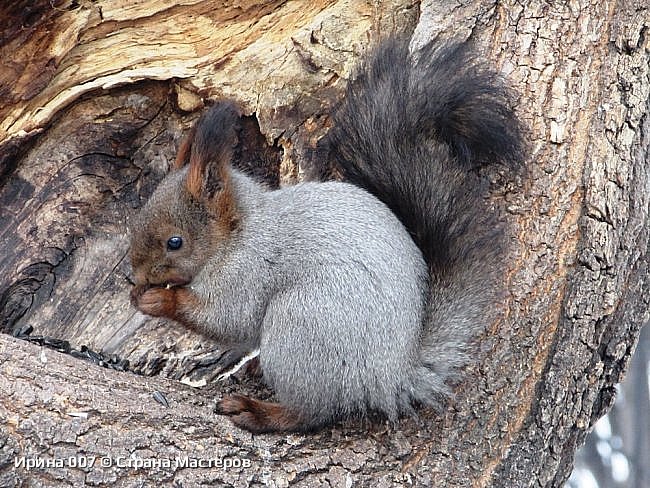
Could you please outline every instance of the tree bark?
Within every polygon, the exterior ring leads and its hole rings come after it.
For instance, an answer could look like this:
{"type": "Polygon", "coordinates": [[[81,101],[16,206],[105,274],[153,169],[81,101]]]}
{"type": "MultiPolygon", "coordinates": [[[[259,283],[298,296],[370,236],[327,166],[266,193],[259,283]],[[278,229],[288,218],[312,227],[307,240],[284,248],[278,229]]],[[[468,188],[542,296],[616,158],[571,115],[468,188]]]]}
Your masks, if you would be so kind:
{"type": "Polygon", "coordinates": [[[560,486],[571,472],[574,453],[595,421],[612,406],[615,384],[624,378],[642,324],[650,320],[650,280],[648,276],[650,185],[648,150],[650,143],[650,11],[642,0],[601,2],[495,1],[389,1],[243,2],[200,0],[93,1],[41,0],[0,7],[0,23],[9,26],[0,36],[0,278],[0,328],[9,333],[31,324],[35,334],[56,337],[130,360],[130,372],[115,372],[0,333],[0,484],[4,486],[137,486],[154,483],[181,486],[221,485],[335,486],[560,486]],[[166,172],[183,135],[207,100],[232,97],[243,107],[260,158],[250,170],[272,185],[321,176],[328,171],[307,157],[309,147],[328,129],[327,109],[338,100],[361,55],[380,38],[395,32],[413,34],[414,46],[432,39],[470,39],[519,91],[518,112],[528,125],[531,151],[527,176],[491,194],[509,224],[513,252],[503,275],[509,291],[498,320],[479,340],[479,355],[444,416],[423,411],[418,419],[402,419],[397,425],[345,423],[312,435],[249,435],[212,412],[214,400],[229,391],[251,391],[258,397],[272,394],[254,381],[240,376],[239,384],[209,381],[219,346],[174,324],[141,316],[128,303],[127,222],[166,172]],[[154,392],[164,392],[168,407],[153,399],[154,392]]]}

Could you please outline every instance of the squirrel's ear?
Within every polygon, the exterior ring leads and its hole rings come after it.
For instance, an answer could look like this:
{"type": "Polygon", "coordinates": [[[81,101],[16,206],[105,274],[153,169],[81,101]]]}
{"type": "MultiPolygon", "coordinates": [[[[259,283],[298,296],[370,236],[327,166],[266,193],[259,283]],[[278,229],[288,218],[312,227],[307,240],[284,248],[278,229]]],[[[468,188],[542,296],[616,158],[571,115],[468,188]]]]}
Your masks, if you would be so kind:
{"type": "Polygon", "coordinates": [[[211,200],[218,196],[219,193],[224,191],[229,184],[230,176],[230,165],[233,155],[233,150],[230,148],[221,154],[215,159],[211,157],[206,157],[205,153],[201,152],[200,148],[193,144],[189,159],[189,167],[186,182],[186,186],[191,195],[198,200],[211,200]]]}
{"type": "Polygon", "coordinates": [[[186,184],[187,191],[196,199],[204,202],[206,206],[213,209],[218,218],[230,227],[235,219],[235,203],[231,181],[231,163],[234,157],[235,149],[239,141],[240,123],[240,115],[234,104],[230,102],[220,102],[209,109],[198,121],[186,139],[181,146],[176,162],[176,167],[181,167],[189,162],[186,184]]]}

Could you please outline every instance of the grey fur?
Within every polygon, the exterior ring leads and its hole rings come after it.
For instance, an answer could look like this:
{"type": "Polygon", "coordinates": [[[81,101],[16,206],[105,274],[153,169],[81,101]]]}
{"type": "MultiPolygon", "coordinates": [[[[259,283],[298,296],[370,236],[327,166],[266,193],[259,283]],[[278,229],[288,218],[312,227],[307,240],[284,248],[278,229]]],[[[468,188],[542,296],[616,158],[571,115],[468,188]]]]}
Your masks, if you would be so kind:
{"type": "Polygon", "coordinates": [[[227,258],[207,263],[190,285],[203,304],[192,319],[203,326],[203,332],[229,343],[243,342],[260,349],[260,361],[265,380],[273,387],[280,402],[301,412],[312,426],[368,410],[382,411],[393,419],[410,405],[403,391],[417,366],[419,327],[412,327],[423,320],[427,270],[421,253],[399,220],[378,200],[355,186],[342,183],[305,183],[275,191],[263,191],[245,175],[232,173],[243,224],[227,258]]]}
{"type": "Polygon", "coordinates": [[[184,186],[187,168],[174,173],[160,186],[143,209],[133,232],[133,243],[152,242],[152,246],[133,252],[134,267],[148,283],[155,284],[144,261],[167,262],[163,251],[154,259],[143,259],[167,236],[158,229],[169,227],[188,237],[190,249],[197,249],[195,262],[177,264],[200,303],[183,318],[203,333],[228,344],[241,344],[260,349],[260,362],[264,377],[282,403],[300,414],[305,430],[347,417],[378,412],[393,420],[420,402],[440,408],[468,357],[469,342],[489,321],[487,311],[495,298],[497,261],[502,253],[501,232],[483,206],[474,167],[496,158],[514,165],[519,147],[517,122],[507,108],[501,91],[487,89],[495,78],[457,63],[469,62],[467,56],[457,49],[436,54],[428,47],[414,66],[404,42],[390,41],[378,51],[334,115],[335,126],[321,144],[321,154],[332,159],[354,183],[304,183],[274,191],[267,190],[234,169],[229,170],[239,221],[238,228],[225,238],[207,240],[211,212],[189,196],[184,186]],[[498,123],[484,123],[492,108],[498,111],[498,123]],[[440,100],[440,94],[452,94],[455,100],[440,100]],[[446,84],[457,84],[456,92],[446,84]]]}

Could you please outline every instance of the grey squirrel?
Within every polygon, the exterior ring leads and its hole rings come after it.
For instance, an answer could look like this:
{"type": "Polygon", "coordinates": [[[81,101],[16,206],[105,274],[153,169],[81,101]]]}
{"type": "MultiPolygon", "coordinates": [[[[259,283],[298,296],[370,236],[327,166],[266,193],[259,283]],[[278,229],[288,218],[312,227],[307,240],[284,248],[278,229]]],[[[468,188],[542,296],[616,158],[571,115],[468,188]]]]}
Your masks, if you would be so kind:
{"type": "Polygon", "coordinates": [[[270,191],[231,166],[239,135],[239,112],[234,103],[221,100],[203,114],[180,147],[174,170],[162,181],[133,223],[130,257],[134,273],[133,304],[145,314],[166,317],[239,350],[259,349],[259,362],[265,382],[274,389],[278,404],[233,394],[222,399],[217,408],[238,426],[253,432],[313,430],[342,419],[380,414],[392,421],[422,404],[442,408],[469,357],[471,340],[487,326],[497,293],[503,246],[502,228],[485,204],[477,168],[487,164],[501,164],[513,174],[522,164],[521,126],[512,111],[508,91],[494,72],[481,67],[463,43],[437,47],[430,43],[412,56],[405,40],[388,39],[374,51],[332,115],[332,128],[319,142],[315,154],[333,163],[348,182],[308,182],[270,191]]]}

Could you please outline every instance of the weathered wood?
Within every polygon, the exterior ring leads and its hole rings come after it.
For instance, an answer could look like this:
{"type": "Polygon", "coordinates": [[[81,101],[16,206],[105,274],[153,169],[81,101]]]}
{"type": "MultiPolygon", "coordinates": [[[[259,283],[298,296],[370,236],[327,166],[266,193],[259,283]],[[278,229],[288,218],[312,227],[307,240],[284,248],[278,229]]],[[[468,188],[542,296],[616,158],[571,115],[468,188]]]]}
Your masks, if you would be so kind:
{"type": "Polygon", "coordinates": [[[419,486],[560,486],[569,474],[575,450],[597,418],[612,405],[615,384],[624,377],[641,324],[650,318],[649,238],[650,176],[647,162],[650,143],[650,12],[641,0],[602,2],[495,1],[351,2],[101,1],[47,1],[0,8],[0,19],[11,28],[0,34],[0,271],[0,324],[7,330],[32,323],[35,333],[53,335],[129,358],[137,372],[160,375],[156,379],[109,371],[0,334],[0,423],[6,425],[0,439],[0,486],[11,486],[28,477],[35,486],[162,483],[300,486],[414,483],[419,486]],[[309,146],[327,127],[326,109],[337,100],[361,53],[382,34],[414,28],[414,44],[430,39],[470,38],[519,90],[519,112],[530,128],[530,173],[505,189],[495,184],[492,198],[510,224],[513,254],[504,275],[510,293],[499,307],[500,319],[480,340],[478,359],[445,416],[401,420],[397,426],[348,424],[308,436],[249,436],[211,413],[213,400],[229,389],[254,389],[257,395],[270,394],[250,380],[241,385],[210,384],[199,391],[179,384],[178,380],[209,377],[209,368],[195,369],[201,359],[211,357],[219,346],[168,323],[144,318],[128,305],[129,273],[125,224],[166,171],[182,135],[206,100],[228,95],[242,104],[260,149],[260,178],[278,178],[274,160],[281,149],[283,182],[324,172],[304,157],[309,146]],[[242,470],[196,469],[14,469],[14,456],[79,456],[83,454],[153,458],[238,456],[253,463],[242,470]],[[155,390],[164,391],[171,404],[167,410],[150,397],[155,390]],[[69,417],[69,411],[91,412],[87,418],[69,417]]]}
{"type": "Polygon", "coordinates": [[[351,424],[344,429],[335,429],[308,436],[290,435],[279,436],[271,435],[254,436],[232,427],[228,420],[212,413],[212,396],[235,390],[251,391],[254,385],[247,383],[221,385],[201,394],[175,381],[112,372],[15,339],[4,338],[0,344],[0,397],[7,400],[0,407],[0,486],[14,486],[21,478],[31,478],[33,486],[139,486],[155,482],[179,486],[245,486],[258,484],[289,485],[309,487],[326,485],[345,486],[351,480],[370,482],[383,486],[415,480],[427,486],[435,485],[428,467],[419,463],[428,449],[429,436],[412,420],[401,421],[395,429],[381,424],[362,426],[351,424]],[[184,457],[205,463],[222,458],[251,464],[224,470],[220,466],[183,469],[176,466],[176,459],[184,457]],[[67,465],[62,468],[23,467],[13,470],[15,457],[29,459],[63,459],[67,465]],[[171,461],[171,466],[134,468],[125,464],[129,458],[158,462],[171,461]],[[94,467],[69,467],[69,458],[87,459],[97,455],[94,467]],[[155,401],[152,395],[157,391],[163,392],[169,404],[167,408],[155,401]],[[110,458],[112,466],[102,466],[102,458],[110,458]],[[21,445],[23,440],[29,440],[29,445],[21,445]]]}
{"type": "Polygon", "coordinates": [[[4,37],[0,57],[4,61],[1,72],[0,140],[5,141],[38,132],[64,107],[84,94],[142,80],[180,80],[181,89],[204,96],[234,97],[256,114],[267,137],[276,139],[287,130],[287,117],[297,126],[315,113],[323,99],[312,94],[348,74],[373,32],[403,28],[415,19],[415,2],[389,1],[380,6],[365,1],[337,2],[323,0],[310,2],[189,0],[182,2],[155,0],[140,2],[103,0],[92,2],[56,1],[43,0],[26,5],[6,6],[0,13],[1,19],[12,27],[4,37]]]}

